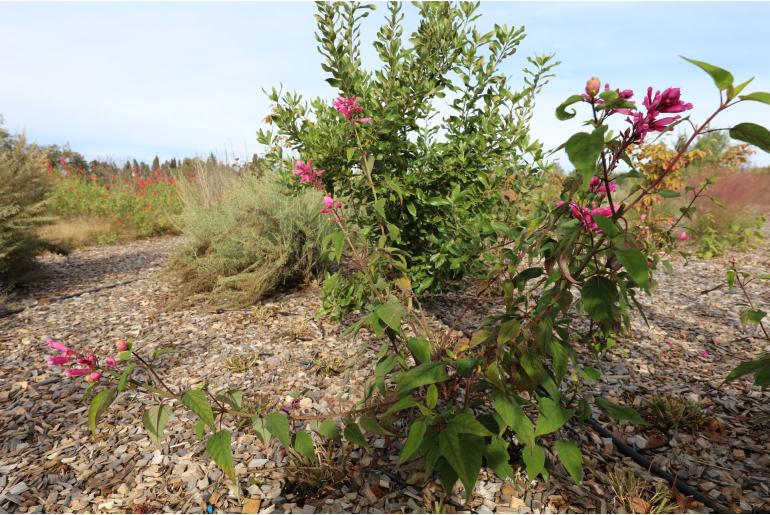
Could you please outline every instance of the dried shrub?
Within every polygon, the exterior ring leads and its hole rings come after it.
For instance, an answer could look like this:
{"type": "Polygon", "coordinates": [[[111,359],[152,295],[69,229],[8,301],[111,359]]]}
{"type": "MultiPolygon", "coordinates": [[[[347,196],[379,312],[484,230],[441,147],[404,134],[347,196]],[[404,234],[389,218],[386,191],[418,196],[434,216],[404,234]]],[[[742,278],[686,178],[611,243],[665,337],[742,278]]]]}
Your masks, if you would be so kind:
{"type": "Polygon", "coordinates": [[[298,194],[290,193],[271,178],[261,178],[253,176],[223,178],[216,172],[202,174],[196,181],[196,187],[180,187],[184,205],[178,224],[184,240],[171,265],[172,272],[182,279],[180,298],[203,297],[218,305],[241,306],[253,304],[272,291],[308,280],[322,266],[322,242],[330,230],[330,223],[318,213],[323,201],[319,192],[309,190],[298,194]]]}

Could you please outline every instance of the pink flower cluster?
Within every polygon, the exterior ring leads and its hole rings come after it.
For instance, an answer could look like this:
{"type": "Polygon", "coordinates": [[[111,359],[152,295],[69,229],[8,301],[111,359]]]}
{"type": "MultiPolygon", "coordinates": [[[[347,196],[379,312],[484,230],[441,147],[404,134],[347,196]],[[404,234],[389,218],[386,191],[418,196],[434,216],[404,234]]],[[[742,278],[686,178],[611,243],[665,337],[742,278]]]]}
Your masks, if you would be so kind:
{"type": "MultiPolygon", "coordinates": [[[[83,354],[79,353],[57,341],[50,339],[46,343],[53,349],[59,351],[59,355],[55,355],[47,356],[47,362],[48,366],[68,366],[72,367],[63,370],[64,374],[72,377],[83,376],[86,382],[95,382],[102,378],[102,374],[98,371],[99,365],[97,357],[93,353],[83,354]],[[81,365],[76,367],[73,365],[81,365]]],[[[117,360],[111,356],[105,359],[105,366],[112,368],[117,366],[117,360]]],[[[125,346],[125,351],[129,347],[123,342],[119,342],[117,350],[121,350],[121,343],[125,346]]]]}
{"type": "MultiPolygon", "coordinates": [[[[572,200],[569,204],[569,210],[573,217],[579,220],[586,230],[596,233],[601,233],[601,230],[592,217],[598,216],[609,217],[613,215],[610,207],[594,207],[590,208],[579,205],[576,201],[572,200]]],[[[555,202],[556,207],[561,207],[565,201],[559,200],[555,202]]]]}
{"type": "MultiPolygon", "coordinates": [[[[604,182],[604,180],[598,177],[593,177],[590,182],[589,189],[590,192],[595,193],[601,196],[605,195],[607,191],[607,188],[604,182]]],[[[617,191],[617,184],[613,181],[609,181],[609,191],[613,192],[617,191]]]]}
{"type": "Polygon", "coordinates": [[[297,161],[295,164],[295,168],[292,172],[294,176],[299,177],[301,184],[310,184],[316,186],[320,186],[320,176],[326,171],[321,169],[315,169],[312,165],[312,159],[310,159],[306,162],[302,161],[297,161]]]}
{"type": "Polygon", "coordinates": [[[639,143],[643,142],[648,132],[662,132],[668,129],[670,125],[681,117],[680,115],[658,118],[659,114],[669,114],[680,113],[693,108],[693,105],[682,101],[680,97],[681,93],[679,88],[667,88],[663,92],[657,91],[653,97],[652,93],[653,89],[649,86],[648,91],[643,103],[647,111],[646,113],[636,112],[627,121],[633,123],[635,139],[639,143]]]}
{"type": "Polygon", "coordinates": [[[355,123],[367,123],[371,122],[371,118],[357,118],[357,115],[363,110],[363,106],[358,105],[359,99],[354,96],[352,97],[339,97],[333,101],[333,107],[346,118],[346,119],[355,123]]]}
{"type": "Polygon", "coordinates": [[[330,195],[326,195],[323,200],[324,204],[324,208],[319,212],[324,213],[332,213],[334,210],[342,207],[342,203],[338,200],[334,200],[330,195]]]}

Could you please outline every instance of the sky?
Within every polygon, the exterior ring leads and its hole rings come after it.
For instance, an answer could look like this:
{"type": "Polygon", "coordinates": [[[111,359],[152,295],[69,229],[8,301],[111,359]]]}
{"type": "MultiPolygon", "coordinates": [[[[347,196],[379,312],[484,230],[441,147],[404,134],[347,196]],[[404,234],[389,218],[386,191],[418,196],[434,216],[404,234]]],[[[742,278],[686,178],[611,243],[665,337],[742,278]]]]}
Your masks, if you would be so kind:
{"type": "MultiPolygon", "coordinates": [[[[66,143],[89,159],[140,160],[214,154],[221,158],[246,157],[261,150],[255,135],[270,107],[263,89],[278,86],[312,97],[335,98],[335,91],[326,83],[314,37],[315,7],[311,2],[211,3],[0,3],[0,110],[8,130],[26,133],[28,139],[44,145],[66,143]]],[[[518,87],[527,55],[554,53],[562,64],[537,102],[531,132],[549,148],[558,146],[580,127],[579,118],[563,123],[554,118],[554,108],[570,95],[581,92],[588,77],[596,76],[615,87],[634,89],[640,98],[648,87],[680,86],[683,99],[694,103],[693,120],[703,120],[718,103],[717,90],[706,73],[680,59],[680,54],[730,69],[738,82],[756,76],[748,91],[770,91],[770,33],[766,26],[770,16],[770,3],[683,2],[679,3],[483,2],[478,27],[489,30],[495,23],[526,27],[527,37],[503,69],[518,87]]],[[[723,114],[716,125],[726,127],[746,120],[770,127],[770,106],[747,102],[723,114]]],[[[374,14],[364,20],[364,65],[370,69],[376,64],[370,44],[386,10],[380,3],[374,14]]],[[[406,32],[416,27],[416,10],[406,7],[406,32]]],[[[770,155],[758,151],[754,163],[770,165],[770,155]]]]}

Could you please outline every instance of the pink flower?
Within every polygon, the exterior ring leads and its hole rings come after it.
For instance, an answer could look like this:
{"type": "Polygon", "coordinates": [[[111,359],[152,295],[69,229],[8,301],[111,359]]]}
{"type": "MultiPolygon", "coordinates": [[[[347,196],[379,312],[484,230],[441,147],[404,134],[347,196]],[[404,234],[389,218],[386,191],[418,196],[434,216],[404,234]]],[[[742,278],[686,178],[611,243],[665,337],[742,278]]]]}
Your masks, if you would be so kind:
{"type": "Polygon", "coordinates": [[[702,355],[704,358],[708,358],[709,357],[709,353],[708,352],[704,350],[702,353],[702,355]]]}
{"type": "Polygon", "coordinates": [[[84,379],[87,382],[95,382],[99,380],[102,376],[101,373],[97,372],[93,372],[93,373],[87,375],[84,379]]]}
{"type": "Polygon", "coordinates": [[[662,93],[658,90],[653,99],[652,92],[652,87],[649,87],[647,95],[643,102],[648,111],[655,111],[659,113],[679,113],[693,108],[693,104],[682,102],[680,98],[680,88],[667,88],[662,93]]]}
{"type": "Polygon", "coordinates": [[[359,99],[354,96],[352,97],[339,97],[333,101],[333,107],[347,119],[354,122],[365,123],[371,122],[371,118],[356,118],[356,115],[362,111],[363,107],[358,104],[359,99]]]}
{"type": "Polygon", "coordinates": [[[678,239],[682,242],[690,240],[688,234],[684,231],[682,231],[679,235],[678,239]]]}
{"type": "Polygon", "coordinates": [[[558,208],[565,204],[566,203],[562,200],[557,200],[555,201],[554,202],[554,206],[558,208]]]}
{"type": "Polygon", "coordinates": [[[302,161],[297,161],[295,164],[295,168],[292,172],[294,176],[299,177],[301,184],[307,184],[320,185],[320,177],[326,170],[315,169],[312,165],[312,159],[310,159],[306,162],[302,161]]]}
{"type": "Polygon", "coordinates": [[[326,195],[323,200],[324,204],[324,208],[319,211],[322,213],[332,213],[334,209],[340,208],[343,204],[339,201],[333,199],[330,195],[326,195]]]}
{"type": "Polygon", "coordinates": [[[68,363],[73,359],[65,355],[60,355],[58,356],[47,356],[47,362],[48,366],[60,366],[68,363]]]}
{"type": "Polygon", "coordinates": [[[117,364],[117,360],[113,357],[109,357],[105,359],[105,365],[109,367],[115,367],[117,364]]]}
{"type": "Polygon", "coordinates": [[[47,340],[48,345],[56,350],[60,351],[64,355],[68,355],[66,356],[74,355],[74,351],[60,343],[55,341],[52,338],[47,340]]]}
{"type": "Polygon", "coordinates": [[[89,354],[86,356],[81,356],[77,358],[76,363],[84,365],[90,368],[95,368],[97,364],[97,357],[93,354],[89,354]]]}
{"type": "Polygon", "coordinates": [[[657,119],[657,116],[662,113],[679,113],[693,108],[692,103],[685,103],[681,101],[679,88],[668,88],[662,92],[659,91],[652,95],[652,88],[649,86],[647,95],[643,101],[644,106],[647,108],[647,113],[643,114],[639,112],[634,113],[631,118],[627,118],[628,122],[632,123],[634,128],[634,142],[642,142],[648,132],[662,132],[668,130],[670,125],[681,117],[679,115],[675,116],[657,119]]]}
{"type": "Polygon", "coordinates": [[[612,216],[612,210],[608,207],[594,207],[590,209],[586,207],[581,206],[574,200],[569,203],[569,209],[572,216],[580,221],[586,231],[587,230],[596,233],[601,233],[601,230],[594,220],[593,216],[601,216],[608,217],[612,216]]]}
{"type": "Polygon", "coordinates": [[[586,95],[590,98],[594,98],[599,92],[601,85],[600,79],[596,77],[591,77],[587,82],[585,87],[585,91],[586,95]]]}
{"type": "MultiPolygon", "coordinates": [[[[591,180],[589,187],[589,191],[601,195],[605,195],[607,189],[603,179],[594,176],[591,180]]],[[[609,189],[611,193],[617,191],[617,184],[613,181],[609,181],[609,189]]]]}
{"type": "Polygon", "coordinates": [[[612,215],[612,211],[610,207],[598,207],[591,210],[591,216],[596,216],[611,217],[612,215]]]}
{"type": "Polygon", "coordinates": [[[65,369],[64,372],[66,375],[74,377],[74,376],[78,376],[90,373],[92,369],[90,368],[75,368],[71,369],[65,369]]]}
{"type": "Polygon", "coordinates": [[[128,345],[125,341],[121,340],[117,342],[116,347],[119,352],[123,352],[129,350],[129,346],[128,345]]]}

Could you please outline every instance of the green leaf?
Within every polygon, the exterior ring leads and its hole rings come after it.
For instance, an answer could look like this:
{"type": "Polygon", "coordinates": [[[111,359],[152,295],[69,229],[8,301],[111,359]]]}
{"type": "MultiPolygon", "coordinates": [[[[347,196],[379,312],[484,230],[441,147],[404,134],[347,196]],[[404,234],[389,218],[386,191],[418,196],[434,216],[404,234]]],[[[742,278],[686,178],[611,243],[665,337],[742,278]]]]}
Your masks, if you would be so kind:
{"type": "Polygon", "coordinates": [[[118,392],[121,392],[125,390],[127,383],[136,367],[136,363],[128,363],[122,372],[119,378],[117,389],[118,392]]]}
{"type": "Polygon", "coordinates": [[[658,193],[661,197],[668,198],[674,198],[681,197],[680,193],[669,189],[665,189],[658,192],[658,193]]]}
{"type": "Polygon", "coordinates": [[[252,417],[252,427],[256,435],[264,444],[268,444],[271,438],[270,433],[266,425],[266,420],[262,417],[256,416],[256,415],[252,417]]]}
{"type": "Polygon", "coordinates": [[[601,326],[607,328],[611,326],[615,319],[616,306],[619,296],[616,285],[610,280],[604,277],[598,276],[594,276],[585,282],[581,290],[581,298],[583,307],[591,318],[601,326]]]}
{"type": "Polygon", "coordinates": [[[125,351],[119,352],[117,356],[119,360],[124,361],[128,360],[132,358],[132,352],[131,350],[127,350],[125,351]]]}
{"type": "Polygon", "coordinates": [[[502,394],[495,392],[493,394],[493,403],[495,410],[500,416],[505,424],[509,426],[516,434],[520,441],[528,445],[534,444],[535,438],[534,429],[531,420],[517,403],[508,399],[502,394]]]}
{"type": "Polygon", "coordinates": [[[227,476],[234,482],[236,481],[234,464],[233,462],[231,446],[231,433],[227,430],[222,430],[215,433],[208,438],[206,445],[207,452],[216,465],[220,467],[227,476]]]}
{"type": "Polygon", "coordinates": [[[394,434],[382,427],[376,419],[370,416],[364,416],[360,417],[358,421],[359,426],[368,433],[380,435],[390,435],[394,434]]]}
{"type": "Polygon", "coordinates": [[[731,73],[726,70],[710,64],[681,56],[685,60],[699,67],[711,76],[716,86],[722,91],[732,86],[734,79],[731,73]]]}
{"type": "Polygon", "coordinates": [[[183,405],[192,411],[207,425],[213,430],[215,427],[215,418],[209,401],[205,392],[201,389],[193,389],[184,393],[181,398],[183,405]]]}
{"type": "Polygon", "coordinates": [[[398,464],[400,465],[406,462],[415,454],[422,444],[427,428],[426,423],[421,419],[416,419],[411,425],[406,440],[399,456],[398,464]]]}
{"type": "Polygon", "coordinates": [[[731,381],[741,377],[755,372],[765,367],[770,366],[770,355],[764,355],[758,359],[741,363],[729,373],[725,381],[731,381]]]}
{"type": "Polygon", "coordinates": [[[504,344],[512,342],[518,335],[520,331],[520,321],[513,319],[503,321],[500,325],[500,329],[498,334],[497,341],[498,344],[504,344]]]}
{"type": "Polygon", "coordinates": [[[395,299],[391,299],[388,303],[380,305],[376,308],[375,313],[386,325],[397,332],[401,332],[401,321],[406,312],[405,308],[395,299]]]}
{"type": "Polygon", "coordinates": [[[598,226],[604,234],[610,238],[617,236],[621,232],[619,228],[615,222],[611,218],[602,216],[593,216],[592,219],[598,226]]]}
{"type": "Polygon", "coordinates": [[[583,457],[580,448],[572,442],[564,440],[557,440],[555,444],[556,455],[557,454],[575,483],[580,484],[583,478],[583,471],[582,467],[583,463],[583,457]]]}
{"type": "Polygon", "coordinates": [[[447,427],[447,428],[459,433],[474,434],[480,436],[491,436],[494,434],[476,419],[472,411],[468,409],[459,413],[452,418],[447,427]]]}
{"type": "Polygon", "coordinates": [[[432,362],[419,365],[399,375],[396,387],[397,394],[401,395],[418,387],[444,381],[448,379],[445,363],[432,362]]]}
{"type": "Polygon", "coordinates": [[[426,405],[429,409],[433,409],[436,407],[438,400],[438,390],[435,384],[432,384],[427,386],[426,393],[426,402],[425,400],[426,405]]]}
{"type": "Polygon", "coordinates": [[[216,398],[232,407],[235,410],[241,410],[243,394],[242,390],[236,389],[231,389],[217,394],[216,398]]]}
{"type": "Polygon", "coordinates": [[[325,419],[319,424],[318,428],[318,432],[323,436],[328,439],[332,439],[338,437],[340,434],[340,432],[336,425],[335,421],[331,419],[325,419]]]}
{"type": "Polygon", "coordinates": [[[583,186],[586,186],[594,175],[596,170],[596,163],[604,147],[604,131],[597,129],[591,133],[581,132],[575,134],[566,141],[565,145],[565,149],[570,161],[583,179],[583,186]]]}
{"type": "Polygon", "coordinates": [[[568,97],[564,102],[557,107],[555,113],[558,120],[564,121],[573,118],[576,114],[576,110],[573,109],[568,111],[566,108],[571,105],[584,100],[582,95],[573,95],[568,97]]]}
{"type": "Polygon", "coordinates": [[[770,152],[770,132],[762,126],[752,123],[745,122],[732,127],[729,132],[730,137],[756,146],[766,152],[770,152]]]}
{"type": "Polygon", "coordinates": [[[389,355],[378,362],[375,368],[375,384],[378,388],[384,395],[385,388],[384,379],[386,375],[392,371],[396,364],[397,360],[395,355],[389,355]]]}
{"type": "Polygon", "coordinates": [[[424,338],[416,338],[412,337],[408,339],[407,346],[410,352],[411,352],[418,364],[431,362],[430,361],[432,351],[430,342],[424,338]]]}
{"type": "Polygon", "coordinates": [[[748,100],[760,102],[767,104],[770,104],[770,93],[764,92],[756,92],[740,96],[740,99],[744,100],[748,100]]]}
{"type": "Polygon", "coordinates": [[[596,403],[600,410],[610,417],[619,420],[627,420],[636,425],[643,426],[647,425],[646,421],[636,410],[629,406],[622,405],[611,402],[601,397],[596,397],[596,403]]]}
{"type": "Polygon", "coordinates": [[[362,447],[368,447],[368,442],[364,437],[358,425],[354,422],[350,422],[346,424],[343,432],[345,439],[352,443],[356,444],[362,447]]]}
{"type": "Polygon", "coordinates": [[[285,449],[289,449],[291,446],[291,442],[288,416],[282,412],[274,412],[267,415],[265,419],[265,428],[274,436],[279,440],[285,449]]]}
{"type": "Polygon", "coordinates": [[[304,431],[298,431],[294,437],[294,448],[303,456],[312,462],[317,461],[314,444],[311,435],[304,431]]]}
{"type": "Polygon", "coordinates": [[[620,262],[638,285],[645,290],[649,290],[650,285],[649,270],[646,257],[642,252],[634,249],[615,249],[615,254],[620,262]]]}
{"type": "Polygon", "coordinates": [[[455,366],[457,371],[457,375],[461,377],[466,377],[472,373],[478,365],[478,358],[463,358],[455,361],[455,366]]]}
{"type": "Polygon", "coordinates": [[[566,410],[557,402],[547,397],[540,397],[538,400],[540,411],[535,428],[535,436],[538,436],[552,433],[560,429],[572,416],[575,410],[566,410]]]}
{"type": "Polygon", "coordinates": [[[201,420],[197,420],[194,426],[194,433],[196,437],[197,440],[201,440],[204,436],[205,430],[206,425],[201,420]]]}
{"type": "Polygon", "coordinates": [[[446,429],[439,434],[439,448],[441,455],[451,466],[465,487],[467,501],[471,498],[476,481],[481,467],[483,454],[485,449],[484,438],[470,434],[459,434],[449,429],[446,429]]]}
{"type": "Polygon", "coordinates": [[[145,411],[143,418],[144,425],[151,439],[155,444],[159,445],[163,437],[164,428],[171,414],[171,410],[166,404],[161,404],[158,406],[154,406],[145,411]]]}
{"type": "Polygon", "coordinates": [[[526,466],[527,476],[529,480],[533,480],[544,471],[545,461],[545,453],[543,448],[538,446],[534,444],[527,444],[522,451],[522,457],[526,466]]]}
{"type": "Polygon", "coordinates": [[[741,311],[740,316],[740,320],[743,325],[758,325],[767,314],[765,311],[748,308],[741,311]]]}
{"type": "Polygon", "coordinates": [[[508,442],[498,436],[494,436],[486,447],[485,454],[488,466],[493,469],[495,473],[500,479],[513,478],[514,473],[510,463],[509,446],[508,442]]]}
{"type": "Polygon", "coordinates": [[[384,415],[386,416],[396,412],[404,410],[415,406],[419,403],[411,396],[408,396],[401,399],[387,409],[384,415]]]}
{"type": "Polygon", "coordinates": [[[113,387],[101,391],[94,396],[90,404],[88,414],[89,427],[92,433],[96,434],[96,427],[98,420],[106,410],[116,399],[118,394],[117,389],[113,387]]]}

